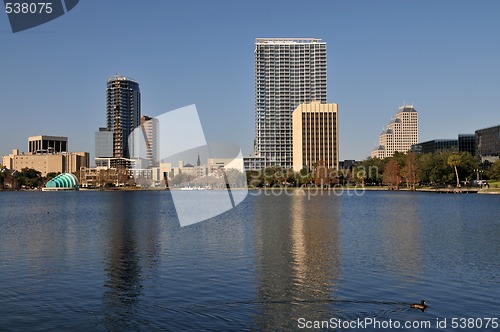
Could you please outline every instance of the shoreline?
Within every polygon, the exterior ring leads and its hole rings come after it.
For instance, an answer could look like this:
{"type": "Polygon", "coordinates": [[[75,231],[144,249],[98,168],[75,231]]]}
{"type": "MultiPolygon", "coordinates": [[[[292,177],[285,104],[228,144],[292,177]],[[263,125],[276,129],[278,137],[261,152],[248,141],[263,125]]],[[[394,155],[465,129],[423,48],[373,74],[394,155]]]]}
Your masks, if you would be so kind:
{"type": "MultiPolygon", "coordinates": [[[[371,187],[350,186],[346,187],[334,187],[328,188],[306,187],[278,187],[256,188],[231,188],[230,190],[235,191],[245,190],[252,191],[257,191],[261,190],[266,191],[299,191],[297,190],[306,191],[374,191],[415,192],[424,192],[446,194],[484,194],[491,195],[500,194],[500,188],[485,188],[481,189],[471,188],[460,189],[452,188],[418,188],[413,191],[407,188],[401,188],[397,190],[389,190],[388,187],[371,187]]],[[[75,191],[102,192],[124,192],[147,191],[184,191],[176,188],[173,189],[167,188],[147,188],[125,187],[120,187],[118,188],[81,188],[75,191]]],[[[0,192],[42,192],[42,189],[24,189],[22,190],[0,190],[0,192]]],[[[226,189],[198,190],[194,190],[194,192],[201,191],[222,191],[226,189]]]]}

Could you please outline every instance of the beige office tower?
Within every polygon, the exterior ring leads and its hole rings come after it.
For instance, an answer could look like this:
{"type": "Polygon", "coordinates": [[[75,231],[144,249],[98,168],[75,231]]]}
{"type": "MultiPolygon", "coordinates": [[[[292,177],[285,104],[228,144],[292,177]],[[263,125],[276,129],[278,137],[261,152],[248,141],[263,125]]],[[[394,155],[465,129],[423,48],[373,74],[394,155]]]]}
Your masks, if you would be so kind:
{"type": "Polygon", "coordinates": [[[418,114],[414,107],[410,105],[406,105],[401,107],[400,107],[393,119],[389,122],[386,128],[379,136],[379,145],[372,151],[371,156],[373,158],[383,158],[392,157],[395,152],[400,152],[405,153],[410,150],[412,145],[418,143],[418,114]]]}
{"type": "Polygon", "coordinates": [[[338,169],[339,162],[338,155],[338,148],[339,144],[338,135],[338,104],[334,103],[321,103],[317,100],[310,103],[304,103],[298,106],[294,111],[292,116],[293,130],[293,169],[297,172],[306,167],[312,170],[316,165],[321,165],[329,169],[338,169]]]}
{"type": "Polygon", "coordinates": [[[278,165],[284,168],[292,168],[292,112],[302,103],[310,102],[315,100],[325,102],[327,97],[327,84],[326,43],[314,38],[257,38],[255,52],[255,133],[254,150],[256,156],[264,158],[264,166],[273,166],[278,165]]]}

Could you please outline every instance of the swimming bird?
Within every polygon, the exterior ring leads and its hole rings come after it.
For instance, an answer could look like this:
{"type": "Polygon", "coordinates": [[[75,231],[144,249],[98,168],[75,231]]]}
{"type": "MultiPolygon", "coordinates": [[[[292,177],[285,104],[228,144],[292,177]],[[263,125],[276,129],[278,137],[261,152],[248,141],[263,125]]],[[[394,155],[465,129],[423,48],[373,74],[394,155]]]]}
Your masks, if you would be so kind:
{"type": "Polygon", "coordinates": [[[411,304],[411,308],[420,309],[423,313],[427,308],[427,306],[425,300],[423,300],[419,303],[417,303],[411,304]]]}

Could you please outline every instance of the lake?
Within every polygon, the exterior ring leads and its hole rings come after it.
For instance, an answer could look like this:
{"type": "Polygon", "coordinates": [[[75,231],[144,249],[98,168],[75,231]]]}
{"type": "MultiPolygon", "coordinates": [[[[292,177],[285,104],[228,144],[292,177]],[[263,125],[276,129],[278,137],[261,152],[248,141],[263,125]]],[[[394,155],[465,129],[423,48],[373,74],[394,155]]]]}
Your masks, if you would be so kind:
{"type": "Polygon", "coordinates": [[[307,326],[333,330],[341,325],[367,320],[380,325],[348,327],[384,330],[391,324],[412,324],[410,330],[457,330],[457,324],[472,324],[475,331],[480,324],[484,330],[491,330],[500,317],[500,195],[448,194],[372,191],[359,195],[336,195],[327,191],[309,195],[297,190],[279,195],[269,191],[259,195],[255,190],[236,208],[203,222],[185,227],[179,226],[171,195],[168,191],[95,192],[0,192],[0,331],[34,331],[77,330],[102,331],[133,330],[257,330],[274,331],[305,330],[307,326]],[[425,312],[410,308],[410,304],[426,299],[428,307],[425,312]]]}

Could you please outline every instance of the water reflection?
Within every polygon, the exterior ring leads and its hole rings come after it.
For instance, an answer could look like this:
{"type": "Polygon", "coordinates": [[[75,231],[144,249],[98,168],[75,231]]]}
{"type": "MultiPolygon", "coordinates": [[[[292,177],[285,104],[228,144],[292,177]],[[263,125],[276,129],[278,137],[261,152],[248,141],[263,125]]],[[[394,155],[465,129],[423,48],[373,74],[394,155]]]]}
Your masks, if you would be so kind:
{"type": "Polygon", "coordinates": [[[423,319],[462,317],[494,317],[499,314],[500,282],[498,258],[500,251],[500,195],[440,195],[429,193],[368,192],[359,197],[285,196],[250,197],[235,209],[217,218],[185,228],[179,228],[172,202],[164,192],[80,192],[73,193],[0,193],[0,329],[8,331],[36,330],[58,331],[89,330],[297,330],[297,316],[313,320],[337,317],[343,320],[370,317],[385,320],[413,321],[423,319]],[[428,300],[430,310],[424,313],[410,309],[408,303],[428,300]]]}
{"type": "MultiPolygon", "coordinates": [[[[144,322],[141,316],[141,300],[145,295],[143,290],[148,278],[156,279],[155,272],[157,268],[160,252],[157,227],[158,220],[151,209],[145,210],[145,206],[135,197],[138,193],[116,193],[114,198],[108,206],[109,215],[108,246],[105,268],[107,278],[104,285],[105,290],[103,295],[105,322],[106,330],[138,329],[144,322]],[[152,270],[153,276],[149,274],[152,270]]],[[[155,202],[150,202],[153,207],[155,202]]]]}
{"type": "Polygon", "coordinates": [[[36,202],[23,206],[18,202],[29,201],[25,196],[30,195],[32,199],[36,193],[9,193],[15,204],[5,204],[0,206],[2,214],[1,219],[12,223],[2,224],[0,238],[0,251],[12,257],[23,257],[23,261],[29,264],[27,273],[33,272],[50,275],[57,272],[58,262],[64,261],[74,249],[86,244],[77,242],[75,228],[73,222],[75,218],[74,212],[77,205],[77,201],[74,196],[68,195],[63,205],[57,203],[58,194],[50,196],[51,200],[43,204],[36,202]]]}
{"type": "Polygon", "coordinates": [[[400,195],[396,194],[392,199],[390,197],[381,207],[380,215],[384,216],[381,223],[382,227],[381,239],[383,244],[383,250],[385,265],[389,267],[389,270],[395,270],[400,275],[413,278],[418,277],[422,270],[422,252],[419,219],[419,206],[422,206],[417,197],[412,197],[408,195],[400,195]]]}
{"type": "Polygon", "coordinates": [[[260,242],[256,244],[258,259],[257,265],[258,281],[257,291],[262,313],[255,319],[257,325],[264,330],[288,330],[297,328],[297,319],[303,317],[309,320],[332,318],[331,307],[332,293],[340,276],[339,210],[337,197],[321,196],[309,197],[297,191],[292,197],[281,196],[259,197],[255,205],[257,236],[260,242]]]}

